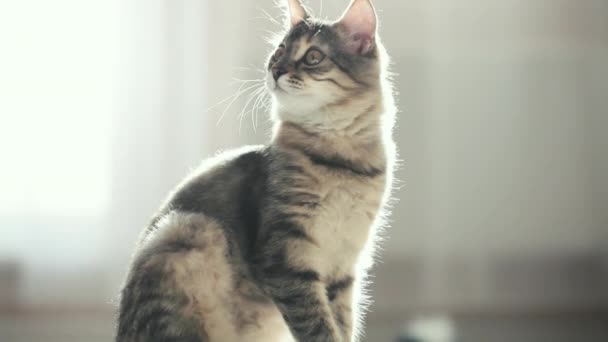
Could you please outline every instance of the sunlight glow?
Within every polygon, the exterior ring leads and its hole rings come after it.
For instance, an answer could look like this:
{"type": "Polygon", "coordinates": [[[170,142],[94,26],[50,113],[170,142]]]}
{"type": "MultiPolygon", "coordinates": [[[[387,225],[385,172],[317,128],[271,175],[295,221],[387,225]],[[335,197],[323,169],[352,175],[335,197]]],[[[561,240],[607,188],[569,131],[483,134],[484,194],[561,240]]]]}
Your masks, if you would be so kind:
{"type": "Polygon", "coordinates": [[[107,207],[111,177],[110,153],[112,132],[112,120],[117,108],[116,97],[118,41],[117,6],[115,1],[45,0],[21,0],[0,2],[0,212],[11,214],[42,213],[56,215],[79,216],[99,212],[107,207]]]}

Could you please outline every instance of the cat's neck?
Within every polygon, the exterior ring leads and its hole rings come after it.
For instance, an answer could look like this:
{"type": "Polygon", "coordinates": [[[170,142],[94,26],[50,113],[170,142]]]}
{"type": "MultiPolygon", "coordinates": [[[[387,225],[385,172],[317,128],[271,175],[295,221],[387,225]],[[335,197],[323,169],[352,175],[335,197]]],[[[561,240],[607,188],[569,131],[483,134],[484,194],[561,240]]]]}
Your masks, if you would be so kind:
{"type": "MultiPolygon", "coordinates": [[[[365,107],[353,108],[349,119],[339,121],[337,125],[321,124],[306,122],[297,122],[289,120],[281,120],[276,123],[272,140],[272,144],[281,148],[298,149],[319,156],[329,158],[339,157],[368,170],[385,170],[387,162],[385,144],[388,132],[383,124],[383,107],[381,103],[372,103],[365,107]]],[[[333,113],[321,113],[325,116],[329,116],[333,113]]]]}

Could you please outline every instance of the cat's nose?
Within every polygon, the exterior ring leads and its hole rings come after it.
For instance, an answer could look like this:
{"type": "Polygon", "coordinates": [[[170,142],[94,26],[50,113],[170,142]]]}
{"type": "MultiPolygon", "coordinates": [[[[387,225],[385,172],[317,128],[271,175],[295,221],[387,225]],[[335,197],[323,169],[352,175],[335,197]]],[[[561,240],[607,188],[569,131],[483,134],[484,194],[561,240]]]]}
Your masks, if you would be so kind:
{"type": "Polygon", "coordinates": [[[274,78],[275,82],[276,80],[277,82],[280,77],[288,72],[287,68],[283,67],[273,67],[272,70],[272,74],[274,78]]]}

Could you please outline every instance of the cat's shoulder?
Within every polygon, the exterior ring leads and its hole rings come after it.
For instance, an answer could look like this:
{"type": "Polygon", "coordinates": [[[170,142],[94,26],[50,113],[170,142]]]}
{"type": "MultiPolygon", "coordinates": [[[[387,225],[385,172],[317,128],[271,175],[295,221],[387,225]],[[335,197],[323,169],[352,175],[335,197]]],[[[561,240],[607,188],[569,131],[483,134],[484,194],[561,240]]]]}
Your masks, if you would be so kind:
{"type": "Polygon", "coordinates": [[[196,191],[209,190],[219,191],[236,185],[244,181],[265,176],[268,157],[267,147],[263,145],[256,145],[252,146],[245,146],[216,153],[213,157],[208,158],[202,161],[175,189],[178,193],[192,190],[196,191]]]}
{"type": "Polygon", "coordinates": [[[237,148],[220,151],[213,156],[202,161],[199,165],[192,173],[193,176],[206,174],[212,171],[228,167],[245,167],[263,162],[266,158],[268,146],[262,145],[248,145],[237,148]]]}

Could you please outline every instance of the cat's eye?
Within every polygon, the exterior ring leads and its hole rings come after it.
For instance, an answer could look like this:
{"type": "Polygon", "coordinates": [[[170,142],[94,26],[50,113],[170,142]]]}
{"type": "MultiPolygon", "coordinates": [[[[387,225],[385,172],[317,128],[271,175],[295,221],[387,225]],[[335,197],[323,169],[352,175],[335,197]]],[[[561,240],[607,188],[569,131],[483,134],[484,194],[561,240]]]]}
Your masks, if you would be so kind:
{"type": "Polygon", "coordinates": [[[311,48],[306,54],[304,58],[304,61],[306,65],[313,66],[319,64],[325,58],[325,54],[321,51],[320,50],[315,48],[311,48]]]}
{"type": "Polygon", "coordinates": [[[277,60],[281,58],[285,53],[285,47],[284,45],[280,45],[272,57],[273,60],[277,60]]]}

